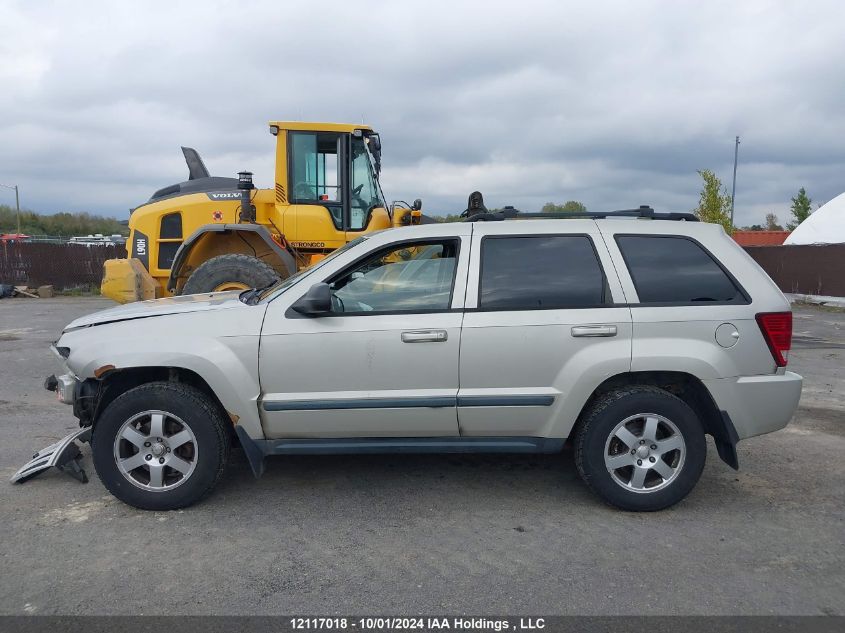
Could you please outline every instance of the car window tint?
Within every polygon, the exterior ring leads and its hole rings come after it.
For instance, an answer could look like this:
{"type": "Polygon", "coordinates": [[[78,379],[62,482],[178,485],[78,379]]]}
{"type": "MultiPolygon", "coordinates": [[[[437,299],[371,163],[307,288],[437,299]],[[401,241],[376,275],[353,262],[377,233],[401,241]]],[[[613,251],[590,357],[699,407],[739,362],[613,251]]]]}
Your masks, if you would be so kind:
{"type": "Polygon", "coordinates": [[[517,310],[533,309],[576,308],[603,305],[607,295],[605,278],[591,240],[585,236],[565,236],[542,235],[519,237],[487,237],[482,240],[479,303],[480,309],[517,310]]]}
{"type": "Polygon", "coordinates": [[[458,246],[458,242],[453,240],[434,243],[404,244],[383,250],[351,267],[330,284],[334,298],[332,311],[346,313],[389,312],[449,309],[455,274],[458,246]]]}
{"type": "Polygon", "coordinates": [[[670,303],[693,304],[730,302],[745,303],[745,298],[731,279],[707,251],[694,241],[684,237],[664,236],[617,236],[616,241],[630,272],[641,303],[670,303]]]}

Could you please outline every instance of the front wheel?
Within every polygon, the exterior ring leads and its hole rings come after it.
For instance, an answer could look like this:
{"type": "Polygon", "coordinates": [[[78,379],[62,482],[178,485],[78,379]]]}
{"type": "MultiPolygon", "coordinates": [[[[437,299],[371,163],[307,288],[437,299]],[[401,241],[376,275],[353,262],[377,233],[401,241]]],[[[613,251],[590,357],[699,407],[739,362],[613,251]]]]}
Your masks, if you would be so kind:
{"type": "Polygon", "coordinates": [[[91,442],[94,466],[104,486],[121,501],[138,508],[152,510],[172,510],[193,504],[211,491],[221,476],[227,461],[230,443],[223,417],[217,407],[205,394],[187,385],[168,382],[154,382],[131,389],[114,400],[106,409],[94,427],[91,442]]]}
{"type": "Polygon", "coordinates": [[[706,442],[701,423],[694,411],[682,400],[664,390],[648,386],[635,386],[608,393],[597,400],[586,413],[579,426],[575,439],[575,459],[579,473],[590,488],[610,504],[626,510],[651,511],[663,509],[680,501],[692,490],[702,473],[706,457],[706,442]]]}

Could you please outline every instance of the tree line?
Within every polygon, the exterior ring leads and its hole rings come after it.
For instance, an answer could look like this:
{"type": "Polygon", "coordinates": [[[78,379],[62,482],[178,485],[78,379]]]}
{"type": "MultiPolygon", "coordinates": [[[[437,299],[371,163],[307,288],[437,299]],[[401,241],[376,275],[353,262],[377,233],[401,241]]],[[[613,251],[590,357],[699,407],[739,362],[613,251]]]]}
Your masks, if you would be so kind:
{"type": "MultiPolygon", "coordinates": [[[[703,181],[698,207],[693,211],[701,221],[721,224],[727,233],[731,233],[738,228],[732,225],[730,216],[731,206],[731,196],[713,171],[708,169],[697,171],[703,181]]],[[[801,187],[796,195],[791,198],[790,214],[791,218],[786,225],[786,230],[792,231],[812,213],[812,200],[807,194],[805,188],[801,187]]],[[[784,230],[776,214],[771,212],[766,215],[765,225],[755,224],[747,227],[738,227],[743,230],[762,231],[762,230],[779,231],[784,230]]]]}
{"type": "MultiPolygon", "coordinates": [[[[112,235],[117,234],[128,235],[128,228],[115,219],[90,214],[86,212],[76,213],[70,213],[64,212],[51,215],[44,215],[28,210],[20,210],[20,226],[21,232],[27,235],[45,235],[67,237],[94,234],[112,235]]],[[[6,205],[0,205],[0,233],[17,233],[17,216],[15,208],[6,205]]]]}

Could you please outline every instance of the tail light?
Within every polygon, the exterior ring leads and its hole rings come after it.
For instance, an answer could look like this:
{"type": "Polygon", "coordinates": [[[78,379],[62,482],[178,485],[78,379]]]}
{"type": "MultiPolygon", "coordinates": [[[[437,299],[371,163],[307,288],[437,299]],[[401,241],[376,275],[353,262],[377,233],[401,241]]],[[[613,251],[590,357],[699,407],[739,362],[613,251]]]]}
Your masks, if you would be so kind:
{"type": "Polygon", "coordinates": [[[792,333],[792,312],[778,312],[774,313],[757,313],[756,320],[778,367],[786,367],[788,359],[788,353],[791,347],[792,333]]]}

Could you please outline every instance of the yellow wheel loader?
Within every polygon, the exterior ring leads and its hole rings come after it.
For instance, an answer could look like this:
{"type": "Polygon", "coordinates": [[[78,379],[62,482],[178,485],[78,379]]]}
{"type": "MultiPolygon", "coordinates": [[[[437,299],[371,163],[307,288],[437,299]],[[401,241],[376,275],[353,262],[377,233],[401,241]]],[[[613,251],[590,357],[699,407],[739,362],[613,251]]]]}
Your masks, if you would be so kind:
{"type": "Polygon", "coordinates": [[[378,179],[381,162],[381,140],[370,126],[332,123],[270,122],[270,131],[276,138],[275,188],[255,189],[250,172],[240,172],[237,178],[211,177],[196,150],[182,147],[189,171],[189,180],[156,191],[149,201],[131,211],[129,223],[128,258],[106,261],[101,293],[121,303],[167,296],[266,286],[322,259],[325,255],[364,233],[429,221],[421,213],[421,202],[386,204],[378,179]]]}

